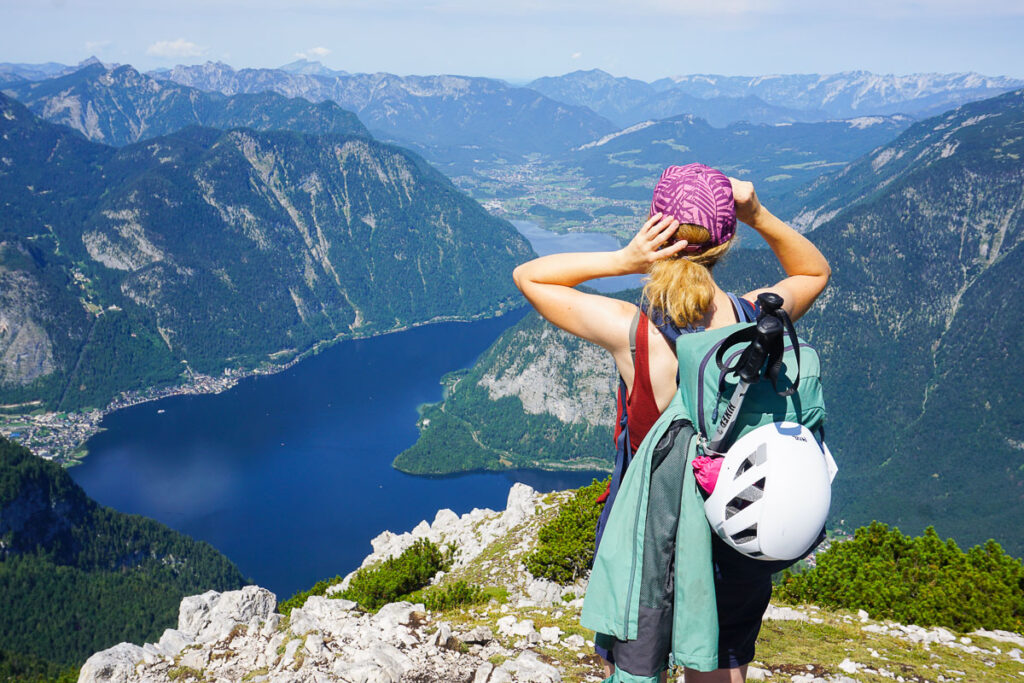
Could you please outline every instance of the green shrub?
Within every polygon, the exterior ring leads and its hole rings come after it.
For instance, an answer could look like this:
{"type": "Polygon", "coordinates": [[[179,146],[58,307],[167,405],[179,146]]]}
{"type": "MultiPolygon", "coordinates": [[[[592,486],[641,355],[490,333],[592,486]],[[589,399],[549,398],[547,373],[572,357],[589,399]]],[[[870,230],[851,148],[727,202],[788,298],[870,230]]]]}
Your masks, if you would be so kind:
{"type": "Polygon", "coordinates": [[[536,577],[547,579],[563,585],[571,583],[585,575],[593,561],[596,525],[602,507],[594,501],[605,491],[608,482],[594,480],[592,484],[577,490],[572,498],[561,507],[556,517],[540,529],[538,534],[539,544],[537,550],[527,556],[525,562],[528,571],[536,577]]]}
{"type": "Polygon", "coordinates": [[[412,593],[402,598],[413,603],[423,603],[426,609],[430,611],[442,611],[465,605],[477,604],[487,601],[490,597],[487,591],[477,585],[468,583],[462,579],[453,583],[441,586],[434,586],[412,593]]]}
{"type": "Polygon", "coordinates": [[[980,628],[1020,631],[1024,628],[1024,563],[1004,553],[1000,545],[993,540],[964,552],[950,539],[943,542],[930,526],[921,537],[912,538],[878,521],[857,530],[853,539],[835,544],[817,557],[817,567],[803,574],[786,573],[777,589],[777,597],[791,603],[815,603],[823,606],[866,610],[873,618],[888,618],[921,626],[944,625],[960,631],[969,631],[980,628]]]}
{"type": "Polygon", "coordinates": [[[445,570],[451,566],[453,550],[450,546],[446,553],[435,544],[425,539],[420,539],[398,556],[387,559],[379,565],[361,569],[354,575],[347,589],[340,596],[355,601],[362,608],[369,611],[375,611],[384,605],[397,600],[427,585],[431,579],[438,571],[445,570]]]}
{"type": "Polygon", "coordinates": [[[327,579],[319,581],[311,588],[305,591],[298,592],[290,598],[278,605],[278,610],[282,615],[289,616],[292,609],[301,608],[309,597],[314,596],[321,596],[325,595],[328,588],[339,583],[343,580],[341,576],[337,576],[332,579],[327,579]]]}

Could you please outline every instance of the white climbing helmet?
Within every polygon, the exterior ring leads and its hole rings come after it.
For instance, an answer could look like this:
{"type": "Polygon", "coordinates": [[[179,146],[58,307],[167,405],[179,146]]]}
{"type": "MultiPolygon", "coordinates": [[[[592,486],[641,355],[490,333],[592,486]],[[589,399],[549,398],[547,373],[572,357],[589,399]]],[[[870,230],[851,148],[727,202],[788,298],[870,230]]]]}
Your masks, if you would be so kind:
{"type": "Polygon", "coordinates": [[[803,556],[818,537],[826,521],[831,500],[831,482],[837,468],[827,447],[819,443],[806,427],[793,422],[777,422],[754,429],[736,441],[725,455],[714,491],[705,502],[705,512],[712,529],[731,547],[752,558],[767,560],[792,560],[803,556]]]}

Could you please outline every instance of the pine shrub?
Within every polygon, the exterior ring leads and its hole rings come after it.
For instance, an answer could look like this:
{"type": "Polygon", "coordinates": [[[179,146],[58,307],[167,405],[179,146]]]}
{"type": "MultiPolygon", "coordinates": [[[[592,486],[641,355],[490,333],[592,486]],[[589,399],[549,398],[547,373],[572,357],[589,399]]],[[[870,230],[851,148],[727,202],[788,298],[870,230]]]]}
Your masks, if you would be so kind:
{"type": "Polygon", "coordinates": [[[478,585],[468,583],[462,579],[451,584],[430,587],[413,593],[403,598],[413,603],[423,603],[426,609],[433,612],[447,610],[465,605],[478,604],[486,601],[489,597],[488,593],[478,585]]]}
{"type": "Polygon", "coordinates": [[[878,521],[855,531],[853,539],[835,544],[817,557],[817,567],[802,574],[784,573],[776,594],[780,599],[792,603],[812,603],[833,608],[862,609],[874,618],[889,618],[899,622],[924,626],[942,625],[964,632],[979,628],[1024,631],[1024,562],[1004,553],[1000,545],[992,540],[963,552],[951,538],[943,542],[932,527],[926,529],[923,536],[912,538],[878,521]]]}
{"type": "Polygon", "coordinates": [[[601,481],[594,480],[590,485],[578,489],[570,500],[563,505],[554,519],[540,528],[538,535],[538,548],[524,559],[527,570],[536,577],[544,578],[563,585],[569,584],[586,575],[593,561],[596,525],[602,507],[595,500],[606,490],[607,480],[601,481]]]}
{"type": "Polygon", "coordinates": [[[361,569],[355,574],[341,597],[355,601],[363,609],[374,612],[386,604],[393,602],[427,585],[438,571],[445,570],[451,565],[452,551],[444,552],[434,543],[426,539],[418,539],[414,544],[396,557],[389,558],[379,565],[361,569]]]}

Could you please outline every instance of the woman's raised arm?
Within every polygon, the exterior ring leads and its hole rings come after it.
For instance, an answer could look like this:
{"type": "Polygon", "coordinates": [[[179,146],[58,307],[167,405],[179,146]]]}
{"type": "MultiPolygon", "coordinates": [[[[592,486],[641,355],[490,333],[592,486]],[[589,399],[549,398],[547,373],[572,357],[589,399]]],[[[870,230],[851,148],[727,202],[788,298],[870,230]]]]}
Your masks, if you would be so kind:
{"type": "Polygon", "coordinates": [[[767,242],[788,277],[773,286],[752,291],[744,296],[749,300],[754,300],[759,293],[770,291],[778,293],[784,300],[784,308],[794,321],[807,311],[829,282],[831,270],[823,254],[805,237],[773,215],[759,203],[752,183],[731,178],[736,206],[737,218],[756,230],[767,242]]]}
{"type": "Polygon", "coordinates": [[[568,332],[615,352],[628,345],[628,327],[635,310],[635,305],[616,299],[586,293],[573,289],[576,285],[595,278],[643,273],[652,262],[678,254],[688,244],[683,240],[661,248],[678,228],[678,222],[655,213],[645,224],[629,244],[617,251],[552,254],[520,265],[513,272],[514,281],[527,299],[544,318],[568,332]]]}

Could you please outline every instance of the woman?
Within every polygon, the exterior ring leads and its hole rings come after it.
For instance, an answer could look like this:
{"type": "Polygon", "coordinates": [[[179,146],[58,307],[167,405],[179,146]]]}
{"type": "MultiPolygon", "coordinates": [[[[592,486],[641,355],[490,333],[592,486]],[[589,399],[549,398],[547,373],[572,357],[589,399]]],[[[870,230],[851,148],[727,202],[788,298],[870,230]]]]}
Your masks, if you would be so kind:
{"type": "MultiPolygon", "coordinates": [[[[555,254],[517,266],[512,276],[524,295],[543,317],[563,329],[610,351],[627,390],[626,406],[630,447],[634,451],[676,392],[677,357],[662,331],[668,324],[685,333],[727,326],[747,318],[740,307],[752,312],[757,294],[770,290],[784,297],[784,308],[794,321],[805,313],[827,284],[831,273],[826,259],[811,242],[762,207],[751,183],[733,179],[700,163],[667,168],[655,189],[649,219],[627,246],[615,252],[555,254]],[[733,244],[737,217],[760,234],[767,241],[788,277],[772,286],[745,293],[740,301],[721,289],[712,277],[712,269],[733,244]],[[630,329],[637,312],[636,304],[576,290],[574,286],[595,278],[642,273],[649,276],[643,293],[659,326],[643,313],[636,334],[636,364],[631,350],[630,329]]],[[[771,593],[769,568],[716,541],[714,553],[719,625],[719,669],[707,673],[686,669],[686,682],[743,682],[761,621],[771,593]]],[[[606,663],[608,675],[614,670],[606,663]]]]}

